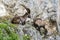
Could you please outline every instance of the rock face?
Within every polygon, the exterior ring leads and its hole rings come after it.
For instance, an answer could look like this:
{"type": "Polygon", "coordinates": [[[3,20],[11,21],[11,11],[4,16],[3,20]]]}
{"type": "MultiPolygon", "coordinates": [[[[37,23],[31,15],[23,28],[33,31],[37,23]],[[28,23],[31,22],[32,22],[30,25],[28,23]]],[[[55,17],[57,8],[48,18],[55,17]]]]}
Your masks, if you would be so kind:
{"type": "Polygon", "coordinates": [[[30,35],[31,39],[32,40],[42,40],[42,37],[38,31],[32,26],[28,24],[24,25],[26,26],[19,25],[18,27],[18,31],[17,31],[19,35],[20,33],[21,38],[24,34],[26,34],[30,35]]]}
{"type": "Polygon", "coordinates": [[[22,4],[29,8],[31,11],[31,18],[33,19],[34,18],[38,15],[40,15],[40,17],[38,16],[40,18],[45,19],[51,17],[51,19],[55,20],[56,18],[56,12],[57,8],[56,4],[57,6],[57,1],[55,0],[56,1],[52,0],[54,1],[50,0],[45,1],[47,0],[37,0],[39,1],[35,0],[3,0],[3,4],[4,4],[8,13],[12,15],[16,14],[20,14],[21,16],[25,14],[24,13],[27,11],[20,5],[22,4]],[[12,2],[13,2],[13,3],[12,4],[12,2]],[[54,15],[54,16],[53,17],[53,15],[54,15]]]}
{"type": "MultiPolygon", "coordinates": [[[[57,15],[57,10],[58,4],[57,6],[58,0],[2,0],[1,2],[3,3],[0,3],[0,16],[3,17],[1,16],[6,16],[8,12],[9,15],[15,16],[13,15],[18,14],[20,16],[24,15],[26,13],[26,9],[25,8],[20,5],[22,4],[26,6],[26,7],[30,9],[31,13],[30,16],[31,14],[31,19],[40,18],[43,20],[49,19],[47,20],[51,19],[55,21],[56,21],[57,15]]],[[[32,26],[30,24],[27,25],[30,25],[30,26],[28,26],[24,25],[26,26],[21,25],[23,26],[19,25],[18,27],[18,31],[17,32],[22,38],[22,35],[27,34],[29,34],[31,36],[31,40],[42,40],[42,37],[38,31],[37,33],[37,31],[34,27],[30,27],[32,26]]],[[[48,39],[45,40],[54,40],[54,38],[51,39],[48,38],[48,39]]],[[[57,40],[58,40],[58,39],[57,38],[57,40]]]]}
{"type": "Polygon", "coordinates": [[[0,17],[2,17],[8,15],[6,10],[4,6],[4,4],[0,3],[0,17]]]}
{"type": "Polygon", "coordinates": [[[58,30],[60,34],[60,0],[59,0],[58,4],[58,8],[57,11],[58,9],[57,16],[57,20],[58,30]]]}

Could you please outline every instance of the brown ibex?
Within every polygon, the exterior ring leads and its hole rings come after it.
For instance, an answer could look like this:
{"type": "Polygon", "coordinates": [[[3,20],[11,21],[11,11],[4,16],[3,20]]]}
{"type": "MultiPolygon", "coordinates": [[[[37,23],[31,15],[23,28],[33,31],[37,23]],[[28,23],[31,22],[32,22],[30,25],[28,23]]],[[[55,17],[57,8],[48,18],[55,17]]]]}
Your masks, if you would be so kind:
{"type": "Polygon", "coordinates": [[[11,23],[16,24],[20,24],[24,25],[26,20],[26,19],[31,17],[30,14],[30,9],[26,7],[27,6],[20,4],[28,11],[22,16],[18,16],[16,13],[15,17],[11,20],[11,23]]]}

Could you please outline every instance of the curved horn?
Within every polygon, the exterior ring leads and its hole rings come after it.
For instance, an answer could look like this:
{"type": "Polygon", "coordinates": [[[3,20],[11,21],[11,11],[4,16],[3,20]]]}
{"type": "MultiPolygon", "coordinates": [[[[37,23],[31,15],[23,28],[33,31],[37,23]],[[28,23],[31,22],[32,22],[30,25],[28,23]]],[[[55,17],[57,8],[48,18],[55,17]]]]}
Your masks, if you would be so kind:
{"type": "Polygon", "coordinates": [[[30,9],[25,6],[26,5],[20,4],[22,6],[26,9],[28,14],[30,14],[30,9]]]}

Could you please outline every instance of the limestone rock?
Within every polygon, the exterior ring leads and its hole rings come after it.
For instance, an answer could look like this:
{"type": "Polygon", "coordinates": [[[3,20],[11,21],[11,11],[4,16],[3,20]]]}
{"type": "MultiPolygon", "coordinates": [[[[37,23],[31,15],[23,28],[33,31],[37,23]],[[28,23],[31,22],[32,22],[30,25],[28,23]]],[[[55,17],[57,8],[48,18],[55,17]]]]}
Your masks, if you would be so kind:
{"type": "Polygon", "coordinates": [[[7,16],[8,15],[6,10],[4,4],[0,3],[0,17],[7,16]]]}

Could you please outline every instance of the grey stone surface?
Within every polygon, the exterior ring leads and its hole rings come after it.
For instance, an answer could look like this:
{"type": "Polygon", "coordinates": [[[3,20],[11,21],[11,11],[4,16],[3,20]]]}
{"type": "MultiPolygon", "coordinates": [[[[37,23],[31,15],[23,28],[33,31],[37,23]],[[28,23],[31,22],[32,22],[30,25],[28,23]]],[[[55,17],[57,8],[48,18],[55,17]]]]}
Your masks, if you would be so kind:
{"type": "Polygon", "coordinates": [[[31,16],[32,20],[33,18],[37,18],[35,17],[40,14],[41,15],[43,15],[38,18],[42,17],[40,18],[45,19],[51,17],[51,19],[55,20],[56,18],[56,14],[55,16],[56,12],[57,8],[56,10],[57,5],[56,7],[57,3],[56,4],[57,0],[53,1],[55,0],[51,1],[53,0],[37,0],[39,1],[35,0],[3,0],[3,4],[5,5],[7,12],[11,14],[12,15],[16,14],[20,14],[21,16],[25,14],[24,13],[27,11],[23,9],[25,8],[21,7],[20,3],[21,4],[22,4],[29,8],[31,11],[31,16]]]}
{"type": "MultiPolygon", "coordinates": [[[[57,0],[2,0],[1,2],[3,3],[0,3],[0,9],[2,9],[2,10],[0,10],[0,14],[1,16],[5,16],[6,13],[8,13],[9,15],[15,15],[15,14],[18,14],[20,16],[24,15],[26,11],[25,8],[20,5],[21,4],[25,5],[27,7],[31,10],[31,14],[30,15],[31,15],[31,19],[33,19],[38,17],[39,18],[43,19],[43,20],[50,18],[53,20],[56,21],[56,18],[57,18],[57,4],[58,3],[57,0]],[[1,6],[2,6],[2,7],[1,6]],[[38,15],[38,16],[37,15],[38,15]],[[37,17],[36,16],[37,16],[37,17]]],[[[20,35],[20,37],[22,37],[22,35],[24,35],[24,34],[29,34],[31,36],[31,40],[42,40],[42,37],[39,32],[34,27],[31,27],[31,25],[28,24],[28,25],[25,25],[25,26],[20,25],[18,26],[18,30],[17,33],[20,35]]],[[[48,38],[46,40],[54,40],[54,38],[53,37],[48,38]]],[[[57,40],[60,40],[60,37],[58,36],[56,37],[57,40]]],[[[21,38],[22,39],[22,38],[21,38]]]]}
{"type": "Polygon", "coordinates": [[[17,31],[20,36],[24,36],[22,35],[26,34],[30,35],[31,39],[32,40],[42,40],[42,36],[40,34],[35,28],[28,24],[27,24],[23,26],[19,25],[18,28],[18,30],[21,30],[19,31],[17,31]],[[19,29],[19,28],[20,28],[21,29],[19,29]]]}

